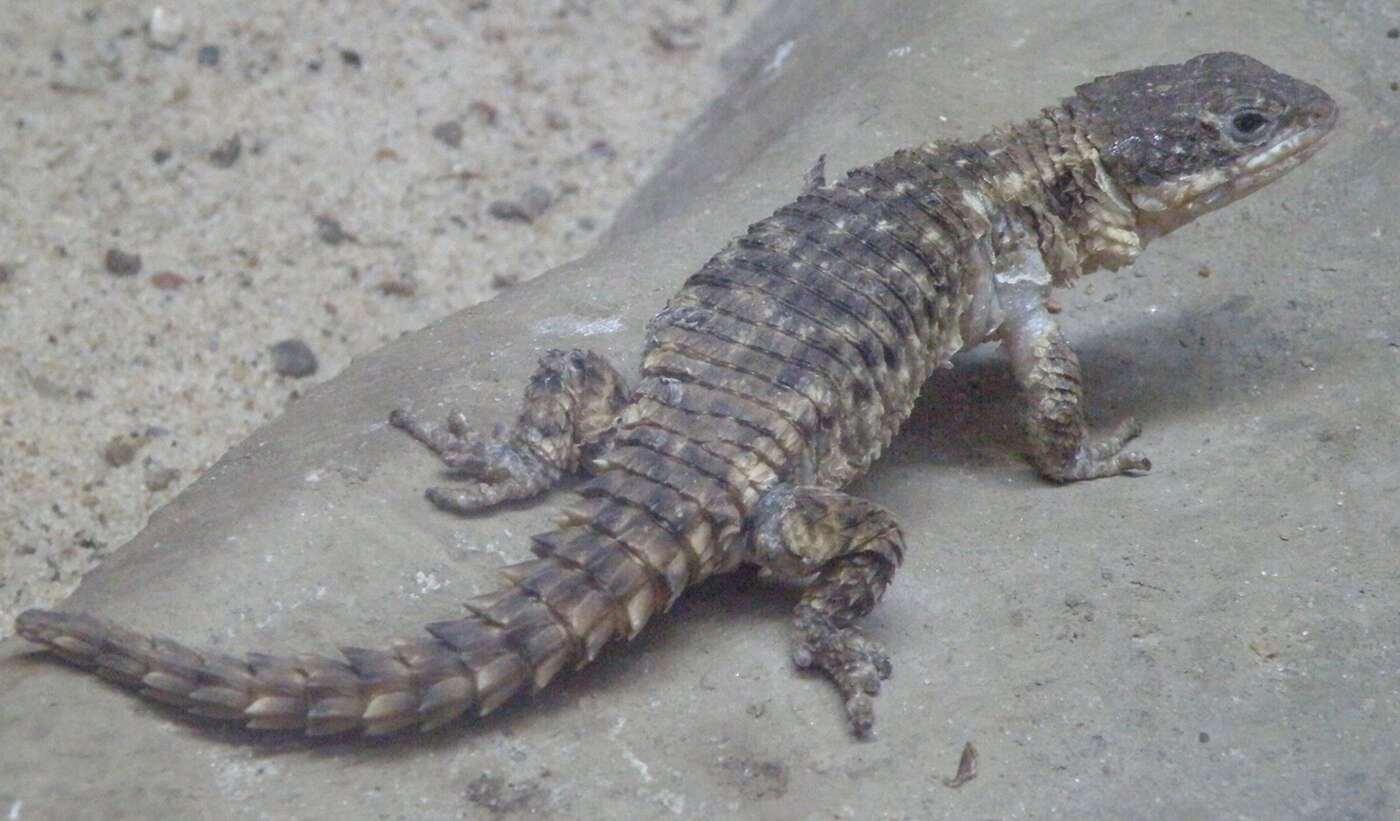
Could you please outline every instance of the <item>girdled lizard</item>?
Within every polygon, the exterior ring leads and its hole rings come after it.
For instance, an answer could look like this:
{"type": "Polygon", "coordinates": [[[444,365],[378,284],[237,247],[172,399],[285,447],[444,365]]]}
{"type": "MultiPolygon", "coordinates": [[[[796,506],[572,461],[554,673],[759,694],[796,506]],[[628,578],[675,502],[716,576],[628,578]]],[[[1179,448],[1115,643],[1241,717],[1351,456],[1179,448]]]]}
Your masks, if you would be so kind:
{"type": "Polygon", "coordinates": [[[800,585],[793,659],[833,679],[856,734],[872,728],[872,698],[892,669],[886,653],[853,624],[879,602],[905,550],[900,528],[886,509],[840,490],[878,458],[909,414],[926,378],[959,351],[986,341],[1000,342],[1025,395],[1032,462],[1046,478],[1062,483],[1150,469],[1149,459],[1124,447],[1140,430],[1131,419],[1102,439],[1089,438],[1082,409],[1079,365],[1046,304],[1049,292],[1099,268],[1116,269],[1133,261],[1147,242],[1267,184],[1315,153],[1338,114],[1328,94],[1240,54],[1218,53],[1097,78],[1034,118],[971,142],[936,142],[900,151],[829,185],[816,172],[799,198],[753,225],[696,272],[648,327],[640,380],[631,392],[610,364],[589,351],[551,351],[542,358],[514,427],[491,438],[475,434],[458,411],[439,428],[396,410],[390,420],[436,453],[468,482],[427,492],[436,506],[464,514],[541,493],[571,471],[593,473],[551,531],[533,537],[535,559],[505,567],[502,589],[466,602],[466,617],[427,625],[428,637],[393,641],[386,650],[343,648],[344,661],[315,655],[231,657],[139,634],[90,615],[30,609],[18,618],[17,632],[63,657],[196,715],[312,735],[438,727],[471,709],[484,715],[518,693],[541,689],[562,669],[591,661],[612,639],[631,638],[693,584],[750,564],[800,585]]]}

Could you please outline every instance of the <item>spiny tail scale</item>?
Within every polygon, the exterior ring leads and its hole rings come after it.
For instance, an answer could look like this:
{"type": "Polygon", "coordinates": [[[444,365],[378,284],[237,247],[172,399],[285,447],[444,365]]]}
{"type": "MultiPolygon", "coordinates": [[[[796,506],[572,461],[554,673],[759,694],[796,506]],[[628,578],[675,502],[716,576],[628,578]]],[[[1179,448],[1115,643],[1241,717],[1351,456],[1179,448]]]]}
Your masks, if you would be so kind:
{"type": "Polygon", "coordinates": [[[656,467],[668,457],[639,449],[613,455],[618,467],[584,485],[581,499],[563,514],[561,528],[533,537],[538,558],[503,568],[504,588],[466,603],[467,617],[427,625],[428,638],[395,640],[387,649],[342,648],[343,660],[308,654],[284,657],[252,653],[243,658],[191,648],[166,638],[146,636],[91,615],[29,609],[17,621],[18,634],[97,674],[200,717],[241,722],[251,729],[300,730],[313,737],[357,730],[373,736],[416,725],[428,731],[472,710],[485,715],[519,692],[540,690],[562,669],[591,661],[610,640],[634,637],[648,621],[715,566],[712,527],[700,525],[696,495],[710,492],[697,486],[683,492],[644,475],[661,472],[656,467]]]}

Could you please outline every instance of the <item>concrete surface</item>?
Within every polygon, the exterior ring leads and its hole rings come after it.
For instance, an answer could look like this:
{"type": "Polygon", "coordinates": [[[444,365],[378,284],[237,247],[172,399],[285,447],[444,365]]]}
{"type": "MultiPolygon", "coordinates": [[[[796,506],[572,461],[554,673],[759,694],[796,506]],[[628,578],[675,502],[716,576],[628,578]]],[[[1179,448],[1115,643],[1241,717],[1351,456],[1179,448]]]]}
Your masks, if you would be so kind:
{"type": "Polygon", "coordinates": [[[697,6],[689,0],[524,0],[422,4],[325,0],[309,12],[299,0],[65,1],[0,3],[0,456],[0,638],[25,607],[50,606],[72,592],[83,574],[142,529],[149,514],[195,480],[227,450],[355,357],[593,248],[619,207],[652,171],[681,130],[728,85],[727,52],[767,0],[729,0],[697,6]],[[318,361],[314,374],[279,374],[269,348],[285,339],[301,339],[318,361]],[[140,257],[141,270],[116,276],[104,264],[109,248],[140,257]]]}
{"type": "Polygon", "coordinates": [[[440,478],[432,460],[382,421],[398,405],[436,414],[458,404],[474,419],[506,419],[538,352],[583,342],[633,367],[644,320],[727,237],[791,197],[819,153],[834,172],[935,134],[972,136],[1051,101],[1094,74],[1231,47],[1323,85],[1344,107],[1339,132],[1325,151],[1274,187],[1155,244],[1132,272],[1099,276],[1062,296],[1100,425],[1135,413],[1157,468],[1148,476],[1050,488],[1019,459],[1006,369],[981,352],[932,382],[915,418],[859,490],[887,505],[902,519],[912,551],[869,629],[891,648],[897,670],[878,702],[878,740],[852,742],[828,684],[793,673],[785,656],[788,598],[744,578],[698,589],[628,647],[475,725],[416,739],[318,744],[205,727],[36,655],[13,638],[0,647],[0,809],[10,817],[403,818],[555,817],[932,818],[1394,818],[1400,809],[1399,511],[1400,316],[1394,291],[1400,103],[1395,10],[1386,4],[1236,2],[1227,10],[1098,2],[1038,4],[1037,14],[997,0],[911,7],[889,1],[785,4],[756,26],[751,69],[680,141],[661,172],[633,198],[594,254],[365,356],[237,447],[82,586],[67,604],[210,645],[281,652],[379,641],[441,616],[489,584],[493,567],[526,554],[526,534],[543,528],[559,497],[466,521],[431,511],[419,491],[440,478]],[[979,777],[955,791],[943,785],[968,739],[980,750],[979,777]]]}

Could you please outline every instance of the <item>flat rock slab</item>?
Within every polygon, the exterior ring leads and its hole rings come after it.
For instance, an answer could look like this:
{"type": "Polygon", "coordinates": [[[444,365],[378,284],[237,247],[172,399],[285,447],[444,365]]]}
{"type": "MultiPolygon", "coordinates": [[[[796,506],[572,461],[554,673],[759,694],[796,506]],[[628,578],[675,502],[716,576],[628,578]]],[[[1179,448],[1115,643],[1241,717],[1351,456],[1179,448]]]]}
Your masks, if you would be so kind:
{"type": "Polygon", "coordinates": [[[493,568],[527,554],[527,534],[545,529],[560,497],[469,520],[431,510],[420,491],[444,480],[431,457],[384,422],[396,406],[435,416],[456,405],[485,423],[509,418],[535,358],[548,347],[589,346],[635,368],[644,320],[727,238],[794,195],[820,153],[834,172],[934,136],[974,136],[1001,122],[1028,116],[1093,75],[1225,48],[1240,49],[1329,89],[1345,110],[1331,147],[1273,188],[1156,244],[1130,274],[1100,274],[1062,297],[1101,425],[1135,413],[1157,468],[1147,477],[1048,487],[1020,459],[1008,376],[997,358],[978,354],[933,380],[915,418],[860,490],[890,507],[903,522],[912,551],[869,630],[891,648],[897,672],[878,701],[878,740],[853,742],[828,684],[793,672],[786,656],[789,596],[744,577],[702,587],[637,639],[532,699],[426,737],[320,743],[207,727],[46,659],[15,638],[0,647],[0,813],[9,818],[156,817],[450,818],[526,814],[587,817],[1393,817],[1400,809],[1399,635],[1400,325],[1393,264],[1400,228],[1395,51],[1380,4],[1310,12],[1260,0],[1228,7],[1128,9],[1112,3],[989,3],[875,2],[782,4],[753,33],[754,64],[694,128],[593,255],[368,355],[231,452],[82,587],[68,605],[228,651],[329,652],[338,644],[376,645],[458,611],[457,602],[493,586],[493,568]],[[967,740],[980,750],[979,777],[956,790],[944,786],[967,740]]]}

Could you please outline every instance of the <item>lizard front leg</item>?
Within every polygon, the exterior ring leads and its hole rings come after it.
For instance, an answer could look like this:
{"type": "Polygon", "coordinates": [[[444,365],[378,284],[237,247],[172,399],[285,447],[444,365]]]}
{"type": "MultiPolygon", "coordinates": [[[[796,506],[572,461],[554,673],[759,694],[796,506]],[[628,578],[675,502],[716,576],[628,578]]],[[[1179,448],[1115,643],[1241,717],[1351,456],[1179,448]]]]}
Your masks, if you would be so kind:
{"type": "Polygon", "coordinates": [[[1124,450],[1125,444],[1140,433],[1142,427],[1132,418],[1124,420],[1104,439],[1091,442],[1082,407],[1083,398],[1078,358],[1044,304],[1048,286],[998,288],[998,298],[1006,314],[998,333],[1026,402],[1032,462],[1045,477],[1057,482],[1069,482],[1149,470],[1152,464],[1142,453],[1124,450]]]}
{"type": "Polygon", "coordinates": [[[872,698],[879,693],[880,681],[891,676],[892,666],[884,648],[864,635],[854,622],[871,611],[881,598],[903,556],[902,534],[888,511],[867,500],[824,487],[779,485],[766,493],[756,507],[751,538],[751,560],[783,577],[805,581],[805,589],[794,611],[795,638],[791,657],[799,667],[819,670],[832,680],[842,697],[854,733],[868,735],[874,721],[872,698]]]}
{"type": "Polygon", "coordinates": [[[550,350],[541,359],[526,388],[520,414],[510,430],[498,430],[488,440],[472,430],[464,414],[455,410],[449,413],[444,427],[424,423],[402,408],[393,412],[389,420],[440,456],[446,465],[475,483],[454,487],[429,488],[426,496],[439,507],[458,513],[471,513],[506,501],[531,497],[555,485],[564,474],[587,467],[591,459],[607,447],[614,432],[617,417],[628,401],[622,377],[606,360],[591,351],[576,349],[568,351],[550,350]]]}

